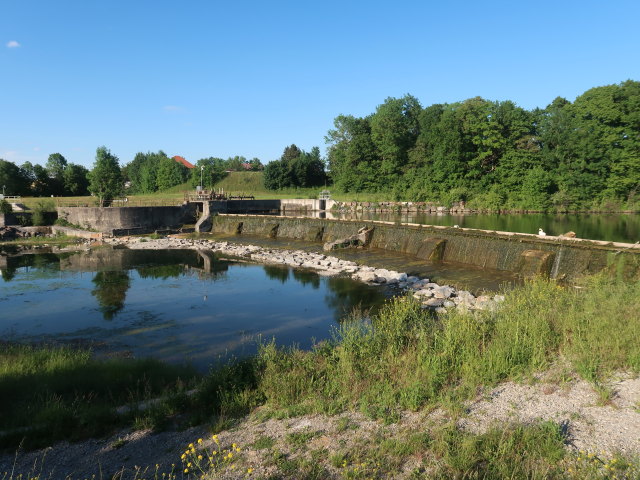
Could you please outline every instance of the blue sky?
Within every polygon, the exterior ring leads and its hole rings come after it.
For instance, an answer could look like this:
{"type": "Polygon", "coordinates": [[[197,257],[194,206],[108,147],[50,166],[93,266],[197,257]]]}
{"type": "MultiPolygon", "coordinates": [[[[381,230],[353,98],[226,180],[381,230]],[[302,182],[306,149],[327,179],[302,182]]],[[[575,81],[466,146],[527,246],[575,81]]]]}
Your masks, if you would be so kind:
{"type": "Polygon", "coordinates": [[[170,155],[181,155],[193,162],[202,157],[242,155],[265,162],[279,157],[285,146],[294,143],[306,151],[317,145],[324,151],[324,137],[338,114],[368,115],[389,96],[415,95],[424,106],[479,96],[492,100],[511,100],[525,108],[544,107],[559,95],[572,100],[591,87],[640,79],[640,4],[637,0],[603,1],[392,1],[196,1],[0,0],[0,157],[20,164],[26,161],[44,163],[50,153],[60,152],[71,162],[92,166],[97,146],[106,145],[125,165],[137,152],[163,150],[170,155]]]}

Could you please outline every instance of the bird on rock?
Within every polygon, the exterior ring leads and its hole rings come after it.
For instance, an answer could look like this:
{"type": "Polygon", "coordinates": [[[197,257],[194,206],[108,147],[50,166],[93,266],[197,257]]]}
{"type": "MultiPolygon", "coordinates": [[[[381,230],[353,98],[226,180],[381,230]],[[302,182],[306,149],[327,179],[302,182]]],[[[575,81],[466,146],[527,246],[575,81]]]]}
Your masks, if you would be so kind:
{"type": "Polygon", "coordinates": [[[539,227],[538,236],[545,236],[547,235],[546,232],[543,231],[541,227],[540,229],[539,227]]]}

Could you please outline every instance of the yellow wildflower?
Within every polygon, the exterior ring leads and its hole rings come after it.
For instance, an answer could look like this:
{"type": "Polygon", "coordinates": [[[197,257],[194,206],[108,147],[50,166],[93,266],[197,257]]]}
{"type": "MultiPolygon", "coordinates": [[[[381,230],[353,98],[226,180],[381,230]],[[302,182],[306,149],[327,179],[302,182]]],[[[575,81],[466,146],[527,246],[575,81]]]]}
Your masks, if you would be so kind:
{"type": "Polygon", "coordinates": [[[199,438],[197,441],[197,443],[201,444],[203,442],[202,438],[199,438]]]}

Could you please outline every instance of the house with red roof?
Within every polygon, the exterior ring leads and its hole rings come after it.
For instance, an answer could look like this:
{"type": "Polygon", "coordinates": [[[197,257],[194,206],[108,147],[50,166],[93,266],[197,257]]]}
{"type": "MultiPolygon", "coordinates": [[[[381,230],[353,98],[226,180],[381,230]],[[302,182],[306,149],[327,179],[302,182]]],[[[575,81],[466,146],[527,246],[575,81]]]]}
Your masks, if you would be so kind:
{"type": "Polygon", "coordinates": [[[186,168],[191,169],[195,168],[195,166],[189,162],[183,157],[179,156],[175,156],[171,158],[173,159],[177,162],[185,166],[186,168]]]}

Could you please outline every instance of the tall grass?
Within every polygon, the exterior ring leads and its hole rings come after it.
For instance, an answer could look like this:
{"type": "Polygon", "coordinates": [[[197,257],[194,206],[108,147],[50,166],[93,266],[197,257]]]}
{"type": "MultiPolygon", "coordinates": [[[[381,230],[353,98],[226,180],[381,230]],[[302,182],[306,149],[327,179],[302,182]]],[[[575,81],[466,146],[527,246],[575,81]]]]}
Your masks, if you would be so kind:
{"type": "Polygon", "coordinates": [[[412,298],[398,298],[390,302],[370,322],[352,318],[336,331],[332,342],[323,344],[308,352],[291,349],[279,349],[273,344],[264,345],[259,356],[264,369],[258,385],[268,402],[277,408],[295,406],[298,410],[332,412],[347,408],[358,409],[374,417],[381,417],[391,421],[404,409],[416,410],[432,405],[458,401],[473,396],[480,386],[489,386],[504,380],[525,378],[550,367],[561,359],[573,367],[577,374],[597,385],[615,370],[640,371],[640,337],[637,333],[640,304],[640,282],[628,284],[613,282],[600,275],[589,281],[584,290],[564,289],[547,280],[534,280],[508,294],[507,300],[499,310],[465,314],[456,312],[435,316],[425,311],[412,298]]]}
{"type": "Polygon", "coordinates": [[[59,438],[76,439],[105,433],[129,419],[116,414],[115,407],[137,403],[143,400],[166,394],[175,394],[194,384],[195,371],[188,367],[171,367],[154,360],[95,360],[90,351],[61,347],[41,347],[0,344],[0,433],[0,446],[14,446],[25,438],[27,447],[42,445],[59,438]]]}

